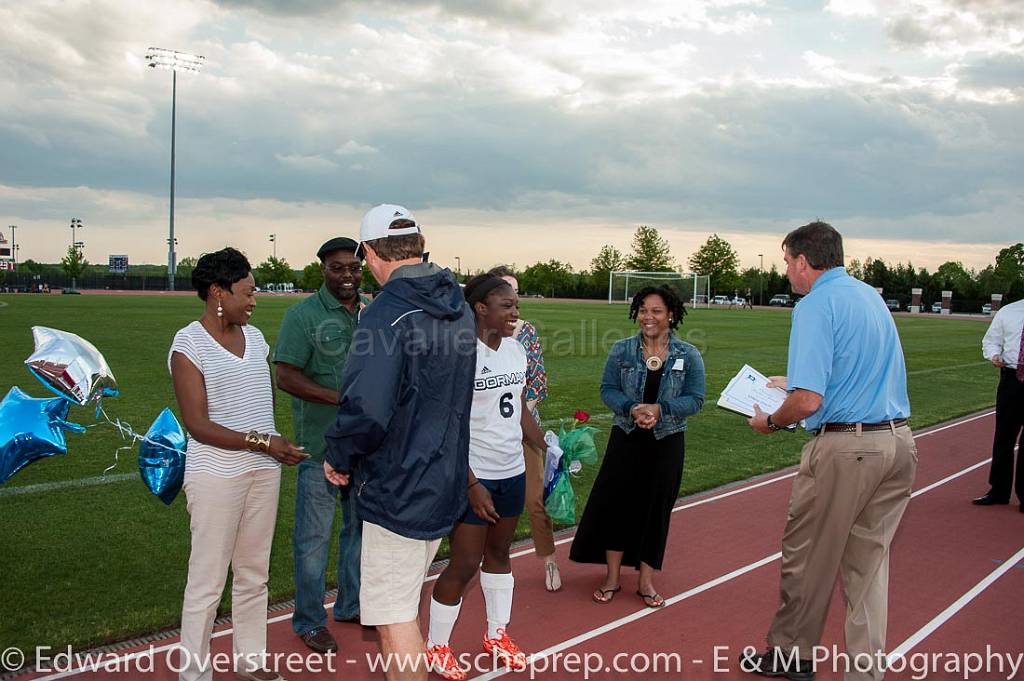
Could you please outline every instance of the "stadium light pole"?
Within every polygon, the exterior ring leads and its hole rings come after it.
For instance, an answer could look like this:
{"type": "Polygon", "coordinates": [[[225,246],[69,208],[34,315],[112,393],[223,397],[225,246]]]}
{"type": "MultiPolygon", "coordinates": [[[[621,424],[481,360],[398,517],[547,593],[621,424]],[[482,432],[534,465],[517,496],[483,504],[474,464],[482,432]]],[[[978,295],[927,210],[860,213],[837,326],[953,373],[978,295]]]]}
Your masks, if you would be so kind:
{"type": "Polygon", "coordinates": [[[276,233],[274,233],[269,235],[269,241],[273,243],[273,256],[276,261],[276,233]]]}
{"type": "Polygon", "coordinates": [[[759,272],[759,306],[763,306],[763,254],[757,254],[760,259],[759,272]]]}
{"type": "Polygon", "coordinates": [[[82,221],[76,218],[72,218],[70,224],[70,228],[72,231],[71,247],[75,247],[76,241],[76,229],[79,229],[83,227],[82,221]]]}
{"type": "Polygon", "coordinates": [[[17,227],[16,225],[9,225],[9,229],[11,230],[11,249],[15,267],[17,263],[17,257],[18,245],[16,244],[15,235],[17,227]]]}
{"type": "Polygon", "coordinates": [[[461,259],[459,256],[455,256],[455,258],[457,262],[457,272],[461,278],[461,259]]]}
{"type": "Polygon", "coordinates": [[[167,69],[172,71],[172,118],[171,141],[170,190],[168,253],[168,290],[173,291],[175,287],[176,256],[175,251],[174,224],[175,147],[176,99],[176,75],[177,71],[199,72],[205,61],[205,57],[198,55],[193,55],[162,48],[149,47],[145,57],[150,67],[167,69]]]}

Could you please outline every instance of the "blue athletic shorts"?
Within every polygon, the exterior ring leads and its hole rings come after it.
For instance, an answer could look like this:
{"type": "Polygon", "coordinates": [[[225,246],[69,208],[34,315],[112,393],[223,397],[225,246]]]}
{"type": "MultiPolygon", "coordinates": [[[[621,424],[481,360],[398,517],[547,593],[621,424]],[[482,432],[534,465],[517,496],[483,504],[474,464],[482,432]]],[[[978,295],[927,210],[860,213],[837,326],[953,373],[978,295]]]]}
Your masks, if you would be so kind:
{"type": "MultiPolygon", "coordinates": [[[[510,478],[494,480],[479,479],[479,483],[490,492],[495,509],[499,516],[503,518],[519,516],[523,511],[525,503],[525,472],[510,478]]],[[[486,520],[482,519],[473,512],[470,506],[459,522],[477,525],[486,525],[491,524],[486,520]]]]}

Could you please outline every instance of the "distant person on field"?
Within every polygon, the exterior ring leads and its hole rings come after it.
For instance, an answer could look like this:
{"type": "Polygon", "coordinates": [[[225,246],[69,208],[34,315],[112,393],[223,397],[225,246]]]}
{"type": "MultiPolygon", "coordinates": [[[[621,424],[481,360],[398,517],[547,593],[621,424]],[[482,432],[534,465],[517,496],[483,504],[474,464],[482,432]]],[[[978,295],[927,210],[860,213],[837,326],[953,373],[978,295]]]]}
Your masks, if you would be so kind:
{"type": "Polygon", "coordinates": [[[326,434],[325,476],[334,484],[354,484],[358,517],[363,521],[361,561],[360,617],[363,624],[378,627],[381,650],[395,664],[385,673],[388,679],[426,679],[426,669],[421,663],[403,671],[396,668],[399,661],[423,659],[425,648],[418,622],[418,608],[424,579],[440,543],[466,511],[470,414],[476,358],[476,335],[473,315],[452,272],[423,261],[424,240],[413,214],[399,205],[380,205],[368,211],[361,221],[359,249],[374,277],[384,286],[362,315],[342,378],[337,418],[326,434]]]}
{"type": "Polygon", "coordinates": [[[1015,489],[1020,512],[1024,512],[1024,414],[1024,299],[1002,307],[997,311],[982,341],[983,356],[999,369],[1000,375],[996,398],[996,418],[991,469],[989,478],[990,490],[983,496],[973,500],[976,505],[997,505],[1008,504],[1011,496],[1011,488],[1015,489]],[[1019,446],[1016,458],[1016,475],[1014,476],[1014,447],[1019,446]]]}
{"type": "Polygon", "coordinates": [[[749,309],[753,310],[752,297],[752,292],[750,288],[747,288],[746,293],[746,297],[744,302],[744,306],[749,309]]]}
{"type": "MultiPolygon", "coordinates": [[[[848,656],[876,659],[884,653],[887,620],[889,547],[910,498],[917,462],[916,447],[907,420],[910,415],[903,351],[893,318],[876,290],[845,272],[841,234],[825,222],[813,222],[789,233],[782,242],[788,277],[794,293],[805,295],[793,311],[787,377],[773,377],[769,385],[785,388],[790,395],[774,413],[764,414],[757,405],[749,424],[754,431],[767,435],[806,419],[806,429],[816,436],[803,446],[799,473],[793,483],[787,523],[782,539],[781,602],[767,635],[768,651],[740,658],[742,670],[766,676],[802,681],[813,680],[812,651],[820,642],[837,574],[841,571],[846,604],[846,647],[848,656]]],[[[885,670],[872,665],[868,671],[846,673],[846,680],[881,680],[885,670]]]]}
{"type": "Polygon", "coordinates": [[[335,568],[338,591],[332,610],[333,619],[338,622],[359,622],[359,602],[361,525],[356,514],[354,494],[348,486],[340,488],[325,480],[323,469],[326,431],[337,415],[338,389],[363,301],[359,294],[363,263],[354,255],[359,243],[350,238],[336,237],[323,244],[317,252],[324,281],[318,292],[288,308],[283,319],[274,354],[278,387],[290,394],[296,441],[312,456],[298,465],[293,536],[296,593],[292,629],[310,649],[322,653],[337,650],[337,643],[328,628],[324,605],[325,575],[337,506],[341,507],[342,519],[338,529],[338,557],[335,568]]]}
{"type": "MultiPolygon", "coordinates": [[[[558,591],[561,587],[561,578],[556,558],[552,523],[543,504],[545,449],[537,449],[525,438],[523,444],[526,466],[526,505],[535,552],[544,565],[545,588],[549,591],[558,591]]],[[[527,408],[539,427],[541,422],[538,406],[548,397],[548,382],[540,339],[536,329],[529,321],[519,318],[513,337],[524,347],[528,362],[527,366],[525,395],[527,408]]],[[[518,293],[518,281],[513,271],[508,266],[498,266],[490,270],[489,274],[500,277],[508,283],[518,293]]]]}
{"type": "Polygon", "coordinates": [[[271,548],[277,512],[282,463],[293,466],[309,455],[277,433],[274,420],[274,389],[268,361],[269,348],[261,332],[247,323],[256,306],[255,285],[249,263],[243,254],[231,247],[201,256],[192,272],[192,283],[204,305],[202,316],[177,332],[167,357],[177,401],[188,436],[184,489],[190,518],[191,550],[182,608],[181,644],[187,656],[180,681],[211,681],[210,636],[230,566],[232,574],[233,649],[237,677],[250,681],[280,681],[280,675],[266,668],[267,586],[271,548]]]}
{"type": "Polygon", "coordinates": [[[615,343],[607,358],[601,383],[601,398],[613,413],[613,426],[607,445],[607,449],[570,550],[571,561],[606,565],[606,576],[591,596],[596,603],[609,603],[621,589],[620,574],[623,564],[639,570],[637,595],[648,608],[662,608],[666,603],[653,584],[655,572],[662,569],[673,505],[678,497],[684,466],[687,419],[701,411],[705,396],[705,368],[698,349],[674,335],[686,310],[673,289],[663,286],[641,288],[632,300],[628,317],[639,325],[638,333],[615,343]]]}

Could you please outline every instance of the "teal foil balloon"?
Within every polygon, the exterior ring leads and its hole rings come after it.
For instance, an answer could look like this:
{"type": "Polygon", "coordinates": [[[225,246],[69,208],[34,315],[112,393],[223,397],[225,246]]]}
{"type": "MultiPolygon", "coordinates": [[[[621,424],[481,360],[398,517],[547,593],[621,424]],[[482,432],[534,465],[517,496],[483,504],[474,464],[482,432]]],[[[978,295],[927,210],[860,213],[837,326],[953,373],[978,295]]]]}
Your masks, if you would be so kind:
{"type": "Polygon", "coordinates": [[[67,454],[65,431],[84,432],[84,428],[66,421],[70,404],[64,398],[32,398],[15,386],[11,388],[0,404],[0,484],[4,483],[23,467],[38,459],[59,454],[67,454]]]}
{"type": "Polygon", "coordinates": [[[158,416],[140,442],[138,462],[141,478],[149,490],[167,505],[171,504],[182,487],[185,467],[186,436],[177,419],[169,408],[165,408],[158,416]]]}

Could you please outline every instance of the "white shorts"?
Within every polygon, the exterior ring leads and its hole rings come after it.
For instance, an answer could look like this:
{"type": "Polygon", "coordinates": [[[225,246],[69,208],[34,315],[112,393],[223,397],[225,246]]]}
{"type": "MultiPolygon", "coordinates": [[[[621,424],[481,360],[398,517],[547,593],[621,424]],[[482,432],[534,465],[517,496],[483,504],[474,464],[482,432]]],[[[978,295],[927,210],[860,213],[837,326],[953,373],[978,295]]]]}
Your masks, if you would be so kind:
{"type": "Polygon", "coordinates": [[[441,539],[421,540],[404,537],[375,524],[364,521],[362,531],[360,601],[360,620],[364,625],[373,626],[403,623],[417,620],[419,607],[424,580],[439,547],[441,539]]]}

